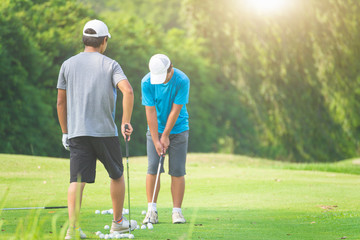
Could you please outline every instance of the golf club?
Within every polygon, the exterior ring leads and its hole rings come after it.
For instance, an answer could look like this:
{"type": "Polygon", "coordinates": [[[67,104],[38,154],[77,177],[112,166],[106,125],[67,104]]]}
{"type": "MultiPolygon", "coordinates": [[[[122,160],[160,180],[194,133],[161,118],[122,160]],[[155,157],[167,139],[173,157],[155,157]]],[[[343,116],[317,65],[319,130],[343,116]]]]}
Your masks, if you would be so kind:
{"type": "MultiPolygon", "coordinates": [[[[152,199],[151,206],[154,202],[154,201],[157,185],[160,173],[161,164],[164,159],[164,155],[162,153],[159,160],[159,162],[156,178],[153,194],[152,199]]],[[[148,226],[149,224],[152,228],[152,223],[150,221],[150,214],[148,220],[148,226]]]]}
{"type": "MultiPolygon", "coordinates": [[[[129,154],[128,141],[128,137],[126,134],[126,139],[125,144],[126,142],[126,147],[127,169],[127,182],[128,196],[128,200],[129,216],[129,232],[131,235],[131,218],[130,201],[130,192],[129,175],[129,154]]],[[[125,124],[125,131],[129,129],[129,128],[128,124],[125,124]]]]}
{"type": "Polygon", "coordinates": [[[37,209],[56,209],[67,208],[67,206],[51,206],[47,207],[30,207],[14,208],[5,208],[1,209],[2,211],[9,210],[22,210],[37,209]]]}

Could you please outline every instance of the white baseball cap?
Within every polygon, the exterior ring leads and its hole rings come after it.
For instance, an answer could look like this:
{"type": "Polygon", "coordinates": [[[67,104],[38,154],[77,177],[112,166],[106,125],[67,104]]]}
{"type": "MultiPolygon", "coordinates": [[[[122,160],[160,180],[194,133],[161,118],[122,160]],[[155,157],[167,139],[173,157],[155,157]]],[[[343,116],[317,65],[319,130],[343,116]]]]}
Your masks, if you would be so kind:
{"type": "Polygon", "coordinates": [[[110,39],[111,37],[111,36],[105,23],[99,20],[95,19],[93,20],[91,20],[86,23],[83,29],[83,35],[91,37],[101,37],[108,36],[110,39]],[[93,29],[96,33],[95,34],[91,34],[85,33],[86,28],[87,29],[89,28],[93,29]]]}
{"type": "Polygon", "coordinates": [[[170,66],[171,63],[169,58],[166,55],[162,54],[156,54],[151,57],[151,58],[149,62],[150,76],[150,80],[151,84],[161,84],[165,82],[167,74],[167,70],[170,66]]]}

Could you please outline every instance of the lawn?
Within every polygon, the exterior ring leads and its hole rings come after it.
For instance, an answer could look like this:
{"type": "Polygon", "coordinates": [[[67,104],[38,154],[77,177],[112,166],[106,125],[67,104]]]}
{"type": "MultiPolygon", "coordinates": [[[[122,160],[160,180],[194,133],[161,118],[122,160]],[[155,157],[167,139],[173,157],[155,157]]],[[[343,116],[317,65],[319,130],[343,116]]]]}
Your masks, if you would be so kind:
{"type": "MultiPolygon", "coordinates": [[[[154,230],[137,230],[133,232],[136,239],[229,239],[274,240],[290,239],[305,240],[360,239],[360,190],[360,167],[355,159],[326,164],[296,164],[224,154],[189,154],[187,163],[186,190],[183,206],[183,212],[187,220],[187,224],[177,225],[171,224],[171,210],[170,177],[166,174],[162,175],[161,188],[158,204],[159,218],[160,223],[154,226],[154,230]]],[[[69,161],[66,159],[0,154],[1,169],[0,176],[0,192],[1,208],[48,206],[61,206],[66,205],[67,190],[69,178],[69,161]]],[[[44,209],[42,210],[24,210],[2,211],[0,222],[0,239],[63,239],[67,224],[67,209],[44,209]]],[[[104,225],[111,225],[112,215],[96,215],[94,210],[104,210],[112,208],[109,192],[109,179],[102,165],[98,161],[96,182],[85,187],[81,216],[81,227],[90,239],[97,239],[96,231],[106,232],[104,225]]],[[[145,193],[145,176],[147,164],[146,156],[130,158],[131,216],[140,223],[143,219],[141,212],[147,208],[145,193]]]]}

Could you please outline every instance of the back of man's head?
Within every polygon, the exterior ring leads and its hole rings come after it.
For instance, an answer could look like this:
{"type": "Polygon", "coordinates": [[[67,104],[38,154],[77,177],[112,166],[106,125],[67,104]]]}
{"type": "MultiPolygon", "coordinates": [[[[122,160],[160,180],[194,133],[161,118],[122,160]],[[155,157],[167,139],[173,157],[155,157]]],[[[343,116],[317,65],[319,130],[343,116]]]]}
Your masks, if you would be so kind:
{"type": "MultiPolygon", "coordinates": [[[[83,35],[82,40],[85,46],[90,46],[96,48],[100,47],[100,46],[103,42],[105,38],[107,38],[106,36],[102,37],[91,37],[83,35]]],[[[91,28],[89,28],[85,30],[85,33],[90,34],[94,34],[97,32],[91,28]]]]}
{"type": "Polygon", "coordinates": [[[99,20],[94,20],[88,21],[85,25],[83,29],[83,39],[82,39],[85,46],[90,46],[96,48],[98,48],[103,42],[106,37],[106,40],[111,37],[111,36],[105,23],[99,20]]]}

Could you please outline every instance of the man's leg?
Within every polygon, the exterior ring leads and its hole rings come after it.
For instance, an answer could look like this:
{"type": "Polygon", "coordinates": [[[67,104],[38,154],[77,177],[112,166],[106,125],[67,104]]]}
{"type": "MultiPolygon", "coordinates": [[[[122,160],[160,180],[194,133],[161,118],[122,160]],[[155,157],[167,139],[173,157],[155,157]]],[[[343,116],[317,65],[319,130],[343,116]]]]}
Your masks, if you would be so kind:
{"type": "Polygon", "coordinates": [[[113,208],[113,217],[114,217],[110,231],[110,233],[119,233],[128,232],[130,227],[131,227],[131,231],[135,229],[137,225],[136,221],[132,220],[131,219],[127,220],[122,217],[122,212],[124,203],[125,191],[125,186],[124,175],[123,175],[119,178],[115,179],[111,179],[110,187],[110,191],[112,200],[113,208]]]}
{"type": "Polygon", "coordinates": [[[185,223],[186,221],[182,213],[181,208],[185,190],[185,180],[184,176],[177,177],[175,176],[171,176],[171,190],[173,202],[172,218],[172,222],[175,223],[185,223]]]}
{"type": "Polygon", "coordinates": [[[80,182],[82,183],[76,182],[72,182],[69,187],[68,190],[68,207],[69,223],[70,227],[76,227],[79,217],[82,199],[83,191],[85,186],[85,182],[80,182]]]}
{"type": "Polygon", "coordinates": [[[187,131],[177,134],[170,135],[169,159],[169,173],[171,176],[171,190],[173,203],[172,218],[172,223],[185,223],[185,219],[182,213],[181,208],[184,196],[185,190],[185,179],[186,169],[185,171],[186,160],[188,141],[188,131],[187,131]]]}
{"type": "MultiPolygon", "coordinates": [[[[147,174],[146,179],[146,190],[148,203],[151,203],[152,201],[153,194],[157,175],[149,174],[147,174]]],[[[159,174],[159,177],[156,189],[156,191],[154,199],[154,203],[156,203],[160,188],[160,175],[162,174],[159,174]]]]}
{"type": "Polygon", "coordinates": [[[146,190],[148,206],[148,210],[146,215],[143,221],[144,225],[150,222],[154,224],[158,223],[158,219],[157,208],[156,203],[160,188],[160,176],[161,174],[159,173],[157,185],[153,204],[152,202],[156,180],[156,174],[149,174],[149,172],[146,176],[146,190]]]}
{"type": "Polygon", "coordinates": [[[122,217],[122,213],[124,201],[125,193],[125,186],[124,177],[123,174],[120,178],[116,179],[111,179],[110,187],[110,191],[112,200],[113,210],[114,220],[117,221],[121,219],[122,217]]]}
{"type": "Polygon", "coordinates": [[[149,219],[152,224],[157,223],[158,221],[157,207],[156,205],[158,196],[160,189],[160,175],[164,172],[163,161],[161,165],[156,188],[154,199],[154,203],[151,205],[153,196],[159,164],[160,157],[157,153],[154,145],[152,139],[150,132],[148,131],[146,135],[147,139],[147,146],[148,166],[146,178],[146,193],[148,206],[148,210],[146,215],[143,221],[144,224],[148,223],[149,219]]]}
{"type": "Polygon", "coordinates": [[[185,189],[185,180],[184,176],[179,177],[171,176],[171,190],[173,202],[173,208],[181,208],[182,203],[184,195],[185,189]]]}

